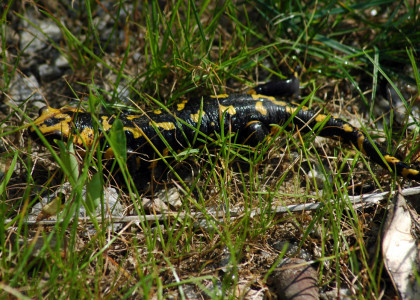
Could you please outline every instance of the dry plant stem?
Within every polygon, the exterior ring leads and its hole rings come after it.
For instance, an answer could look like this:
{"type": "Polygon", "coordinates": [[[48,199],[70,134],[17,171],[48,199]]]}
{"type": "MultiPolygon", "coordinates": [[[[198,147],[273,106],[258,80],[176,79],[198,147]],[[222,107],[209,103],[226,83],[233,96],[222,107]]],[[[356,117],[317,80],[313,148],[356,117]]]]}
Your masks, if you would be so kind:
{"type": "MultiPolygon", "coordinates": [[[[190,217],[199,221],[205,219],[202,212],[192,213],[183,213],[169,212],[171,213],[153,215],[139,216],[111,217],[109,219],[111,223],[128,223],[130,222],[135,223],[149,221],[158,221],[167,220],[171,218],[181,220],[187,217],[190,217]]],[[[390,193],[391,192],[381,192],[383,193],[370,194],[358,196],[349,196],[349,200],[353,203],[355,209],[371,206],[390,197],[390,193]]],[[[305,211],[314,211],[325,205],[324,203],[319,202],[315,203],[289,205],[284,207],[274,206],[271,207],[271,212],[276,213],[296,212],[305,211]]],[[[23,224],[32,225],[53,225],[57,224],[58,220],[44,220],[42,221],[24,221],[23,224]]],[[[415,187],[413,188],[407,188],[401,191],[402,196],[411,196],[420,194],[420,187],[415,187]]],[[[238,211],[237,212],[231,211],[230,213],[231,219],[241,218],[242,212],[238,211]]],[[[92,218],[79,218],[80,223],[90,224],[93,223],[92,218]]],[[[251,212],[251,217],[259,215],[263,213],[261,209],[256,209],[251,212]]],[[[11,223],[13,219],[7,219],[5,223],[11,223]]],[[[95,222],[100,222],[102,218],[98,217],[95,222]]],[[[217,217],[221,222],[223,220],[223,216],[217,217]]],[[[398,191],[392,191],[391,195],[395,195],[398,191]]]]}

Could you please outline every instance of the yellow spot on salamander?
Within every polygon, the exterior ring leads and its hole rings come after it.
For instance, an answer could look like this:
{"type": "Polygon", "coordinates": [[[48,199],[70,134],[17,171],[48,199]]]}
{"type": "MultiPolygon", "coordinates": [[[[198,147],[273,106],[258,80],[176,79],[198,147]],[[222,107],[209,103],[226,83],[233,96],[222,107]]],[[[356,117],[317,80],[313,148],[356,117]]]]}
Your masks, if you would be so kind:
{"type": "Polygon", "coordinates": [[[363,141],[364,143],[365,138],[364,134],[362,132],[358,131],[357,143],[358,145],[357,144],[359,151],[360,151],[365,155],[367,155],[365,151],[363,145],[363,141]]]}
{"type": "Polygon", "coordinates": [[[110,159],[114,157],[114,153],[112,149],[113,148],[109,148],[105,151],[104,156],[105,159],[110,159]]]}
{"type": "Polygon", "coordinates": [[[104,130],[105,131],[109,131],[111,129],[112,125],[109,124],[109,120],[108,116],[103,116],[101,117],[102,119],[102,126],[104,130]]]}
{"type": "Polygon", "coordinates": [[[275,97],[269,96],[258,94],[251,94],[251,95],[254,100],[258,100],[265,99],[272,101],[276,101],[275,97]]]}
{"type": "Polygon", "coordinates": [[[265,116],[266,114],[267,116],[267,110],[264,106],[262,101],[258,101],[257,103],[256,101],[255,109],[260,113],[265,116]]]}
{"type": "Polygon", "coordinates": [[[153,113],[157,115],[161,114],[163,112],[160,110],[154,110],[153,113]]]}
{"type": "Polygon", "coordinates": [[[226,111],[231,115],[235,115],[236,113],[236,109],[232,105],[228,106],[219,105],[219,110],[222,114],[226,111]]]}
{"type": "Polygon", "coordinates": [[[315,119],[316,122],[322,122],[329,116],[322,114],[318,114],[315,119]]]}
{"type": "Polygon", "coordinates": [[[401,172],[401,175],[406,178],[409,176],[407,175],[417,176],[419,173],[419,171],[414,169],[404,168],[403,168],[401,172]]]}
{"type": "Polygon", "coordinates": [[[270,100],[271,102],[276,105],[281,106],[286,106],[289,104],[286,102],[281,100],[271,99],[270,100]]]}
{"type": "Polygon", "coordinates": [[[183,100],[181,103],[177,104],[177,110],[180,111],[184,109],[186,104],[188,101],[189,100],[183,100]]]}
{"type": "Polygon", "coordinates": [[[143,134],[143,132],[140,128],[134,127],[123,127],[124,132],[125,131],[129,131],[134,135],[132,136],[136,139],[140,138],[143,134]]]}
{"type": "Polygon", "coordinates": [[[82,146],[87,145],[85,146],[89,147],[93,144],[94,138],[94,131],[92,128],[86,127],[85,127],[79,135],[75,135],[73,139],[73,143],[77,145],[82,146]]]}
{"type": "Polygon", "coordinates": [[[387,154],[388,155],[384,155],[384,158],[388,163],[395,164],[399,162],[400,162],[400,160],[394,157],[387,154]]]}
{"type": "Polygon", "coordinates": [[[174,130],[176,128],[174,123],[172,122],[163,122],[157,123],[153,121],[152,120],[149,124],[152,126],[153,126],[164,129],[165,130],[174,130]]]}
{"type": "Polygon", "coordinates": [[[205,112],[203,111],[198,110],[196,114],[191,114],[191,118],[193,122],[198,123],[200,119],[200,117],[204,116],[205,114],[205,112]]]}
{"type": "Polygon", "coordinates": [[[215,99],[222,98],[227,98],[230,96],[227,94],[219,94],[215,95],[212,95],[209,97],[213,98],[217,98],[215,99]]]}
{"type": "Polygon", "coordinates": [[[285,108],[287,113],[292,114],[296,111],[297,108],[296,107],[286,106],[285,108]]]}
{"type": "Polygon", "coordinates": [[[131,120],[142,117],[139,115],[130,115],[125,117],[127,118],[125,119],[131,120]]]}
{"type": "Polygon", "coordinates": [[[346,132],[353,132],[355,130],[352,126],[348,124],[344,124],[342,127],[342,129],[346,132]]]}

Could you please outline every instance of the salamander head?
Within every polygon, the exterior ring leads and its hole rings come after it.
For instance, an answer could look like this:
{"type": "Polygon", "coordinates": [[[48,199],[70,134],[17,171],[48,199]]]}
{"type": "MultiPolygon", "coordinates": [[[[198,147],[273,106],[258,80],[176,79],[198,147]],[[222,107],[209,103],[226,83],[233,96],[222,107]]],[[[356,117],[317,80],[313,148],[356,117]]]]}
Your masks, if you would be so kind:
{"type": "MultiPolygon", "coordinates": [[[[68,107],[59,109],[52,108],[47,105],[39,110],[39,116],[34,122],[35,125],[48,141],[52,141],[55,139],[60,139],[67,140],[70,135],[74,116],[78,109],[68,107]]],[[[39,138],[37,133],[33,127],[30,130],[30,137],[36,140],[39,138]]]]}

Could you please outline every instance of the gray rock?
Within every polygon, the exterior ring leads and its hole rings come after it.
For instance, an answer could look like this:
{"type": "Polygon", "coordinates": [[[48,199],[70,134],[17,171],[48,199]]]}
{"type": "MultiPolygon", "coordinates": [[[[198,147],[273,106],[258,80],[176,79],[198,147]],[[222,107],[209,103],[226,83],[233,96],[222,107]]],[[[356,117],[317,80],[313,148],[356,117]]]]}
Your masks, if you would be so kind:
{"type": "Polygon", "coordinates": [[[57,68],[67,68],[69,67],[69,63],[67,59],[64,55],[61,54],[55,59],[54,64],[57,68]]]}
{"type": "Polygon", "coordinates": [[[285,240],[281,240],[276,242],[271,246],[275,249],[282,252],[284,247],[287,246],[286,255],[287,256],[293,257],[297,257],[307,261],[314,259],[313,255],[307,250],[303,248],[299,247],[299,243],[291,241],[285,240]]]}
{"type": "Polygon", "coordinates": [[[59,68],[54,65],[44,64],[42,64],[38,66],[38,69],[39,75],[42,81],[50,81],[60,76],[62,72],[59,68]]]}
{"type": "Polygon", "coordinates": [[[60,29],[53,21],[49,20],[42,20],[35,18],[33,9],[28,9],[21,21],[20,27],[24,29],[20,31],[20,49],[23,50],[24,48],[26,53],[33,53],[38,51],[48,46],[51,42],[47,39],[51,39],[54,41],[59,41],[61,38],[61,33],[60,29]]]}
{"type": "Polygon", "coordinates": [[[9,93],[11,100],[11,104],[18,106],[23,102],[29,100],[31,101],[33,105],[39,108],[44,106],[43,98],[39,90],[39,84],[37,80],[33,74],[24,77],[21,73],[15,73],[15,76],[10,85],[9,93]]]}

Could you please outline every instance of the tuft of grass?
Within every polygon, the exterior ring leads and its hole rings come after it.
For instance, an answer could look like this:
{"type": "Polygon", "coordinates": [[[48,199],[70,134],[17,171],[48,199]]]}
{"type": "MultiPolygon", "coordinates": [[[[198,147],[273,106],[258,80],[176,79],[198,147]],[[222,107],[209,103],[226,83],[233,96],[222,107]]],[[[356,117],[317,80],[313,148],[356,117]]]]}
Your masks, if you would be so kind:
{"type": "MultiPolygon", "coordinates": [[[[108,6],[106,2],[79,1],[70,5],[59,3],[57,7],[31,3],[24,7],[9,0],[1,16],[1,77],[2,107],[0,121],[1,182],[0,191],[0,258],[1,297],[41,298],[118,298],[188,298],[191,292],[211,299],[237,298],[252,290],[268,290],[267,278],[282,257],[309,255],[308,261],[317,269],[321,290],[348,289],[358,300],[397,294],[384,271],[380,248],[380,231],[386,215],[385,204],[356,211],[349,195],[368,183],[383,191],[393,191],[410,183],[387,175],[357,152],[336,142],[317,141],[314,133],[303,135],[286,131],[288,122],[279,127],[277,136],[256,147],[241,145],[229,131],[212,138],[200,132],[183,152],[157,158],[169,171],[165,179],[158,182],[153,194],[138,189],[138,179],[130,173],[122,128],[115,127],[107,138],[117,157],[107,166],[101,151],[89,151],[82,157],[68,144],[58,143],[58,151],[39,134],[43,148],[31,142],[26,131],[36,114],[30,97],[19,102],[12,95],[16,75],[34,72],[26,66],[35,59],[9,32],[24,30],[11,21],[26,21],[41,33],[50,52],[68,59],[68,75],[51,82],[41,82],[41,91],[49,105],[57,107],[66,103],[65,98],[73,98],[97,120],[99,112],[118,113],[128,110],[139,113],[156,109],[169,112],[181,99],[219,93],[241,93],[261,82],[288,77],[297,65],[303,69],[301,74],[302,104],[343,118],[360,126],[371,140],[380,138],[391,153],[405,157],[407,162],[415,162],[419,149],[415,98],[419,94],[410,95],[400,81],[420,87],[418,48],[420,44],[418,2],[381,0],[361,2],[317,1],[302,2],[290,1],[173,1],[163,4],[158,1],[118,1],[108,6]],[[392,109],[377,113],[384,84],[390,84],[402,99],[408,113],[403,122],[395,121],[392,109]],[[44,198],[59,203],[59,213],[52,225],[34,225],[28,221],[32,208],[44,198]],[[108,215],[106,190],[112,188],[118,192],[125,215],[139,217],[118,227],[108,215]],[[158,192],[171,196],[173,187],[177,190],[178,204],[167,213],[145,208],[146,197],[155,202],[158,192]],[[323,207],[314,212],[274,213],[278,205],[321,202],[323,207]],[[39,18],[52,21],[63,33],[60,41],[53,40],[28,14],[39,11],[39,18]],[[120,171],[124,186],[117,186],[107,168],[120,171]],[[73,189],[66,194],[53,194],[68,182],[73,189]],[[88,219],[80,218],[78,211],[87,207],[88,219]],[[200,148],[193,142],[205,139],[206,145],[200,148]],[[277,247],[280,241],[290,246],[277,247]],[[318,179],[309,175],[320,172],[318,179]],[[92,212],[99,208],[99,217],[92,212]]],[[[48,64],[44,48],[36,58],[48,64]]]]}

